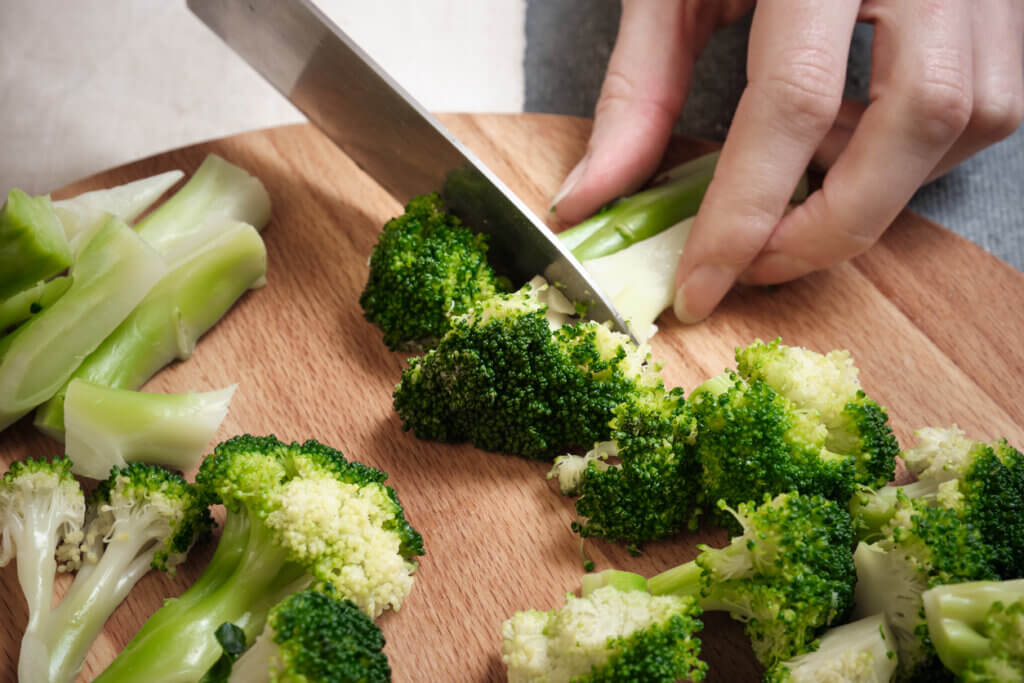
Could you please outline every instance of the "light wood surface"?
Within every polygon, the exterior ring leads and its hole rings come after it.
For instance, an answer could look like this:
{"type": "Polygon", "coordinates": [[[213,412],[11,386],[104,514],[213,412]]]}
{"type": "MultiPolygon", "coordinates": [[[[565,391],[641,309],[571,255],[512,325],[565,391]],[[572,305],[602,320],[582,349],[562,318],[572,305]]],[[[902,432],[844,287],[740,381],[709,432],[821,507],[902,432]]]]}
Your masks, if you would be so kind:
{"type": "MultiPolygon", "coordinates": [[[[543,478],[548,465],[458,446],[423,442],[402,431],[389,400],[406,358],[385,348],[375,327],[364,320],[357,300],[367,275],[366,260],[380,226],[402,208],[316,130],[302,125],[250,133],[166,153],[85,179],[54,194],[62,197],[176,168],[191,172],[212,151],[260,176],[273,198],[273,219],[263,234],[269,251],[268,287],[250,293],[200,343],[192,359],[165,369],[144,388],[150,391],[204,390],[240,383],[218,439],[241,433],[273,433],[286,440],[318,439],[386,472],[427,546],[413,590],[400,612],[381,617],[395,681],[503,681],[499,625],[516,610],[559,606],[567,590],[577,590],[582,570],[579,539],[570,530],[574,504],[543,478]]],[[[976,439],[1003,436],[1024,445],[1024,405],[1022,401],[1024,276],[968,242],[918,216],[904,212],[875,248],[852,262],[772,290],[736,289],[706,323],[686,328],[665,315],[652,345],[668,383],[688,390],[732,363],[733,349],[758,337],[819,349],[848,348],[856,359],[866,391],[887,407],[898,437],[906,445],[917,426],[958,424],[976,439]]],[[[537,212],[546,216],[546,202],[585,147],[590,121],[542,115],[448,115],[443,120],[537,212]]],[[[199,549],[174,578],[151,572],[115,613],[89,655],[82,679],[98,674],[167,595],[177,595],[200,574],[212,550],[199,549]]],[[[706,615],[702,649],[713,681],[757,681],[759,674],[739,625],[720,615],[706,615]]],[[[722,543],[723,533],[688,534],[647,546],[643,555],[631,558],[622,546],[587,541],[586,551],[600,569],[615,566],[650,574],[695,557],[697,542],[722,543]]],[[[20,636],[27,616],[13,563],[0,571],[0,680],[13,682],[20,636]]],[[[60,448],[23,421],[0,435],[1,468],[16,458],[58,455],[60,448]]],[[[669,157],[678,161],[706,150],[702,143],[676,141],[669,157]]]]}

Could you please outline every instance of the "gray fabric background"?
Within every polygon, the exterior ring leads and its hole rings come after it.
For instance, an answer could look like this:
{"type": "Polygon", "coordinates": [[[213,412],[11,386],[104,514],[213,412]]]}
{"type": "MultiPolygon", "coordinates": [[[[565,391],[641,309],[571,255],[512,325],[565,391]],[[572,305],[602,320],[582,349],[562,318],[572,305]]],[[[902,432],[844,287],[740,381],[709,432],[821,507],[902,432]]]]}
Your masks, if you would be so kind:
{"type": "MultiPolygon", "coordinates": [[[[527,0],[524,111],[592,116],[617,30],[620,9],[618,0],[527,0]]],[[[979,153],[942,178],[920,189],[910,203],[910,208],[967,237],[1020,270],[1024,270],[1024,126],[1011,137],[979,153]]],[[[722,141],[745,82],[745,60],[749,18],[716,33],[696,65],[691,91],[676,130],[680,133],[722,141]]],[[[853,38],[845,96],[866,99],[870,68],[871,28],[859,24],[853,38]]]]}

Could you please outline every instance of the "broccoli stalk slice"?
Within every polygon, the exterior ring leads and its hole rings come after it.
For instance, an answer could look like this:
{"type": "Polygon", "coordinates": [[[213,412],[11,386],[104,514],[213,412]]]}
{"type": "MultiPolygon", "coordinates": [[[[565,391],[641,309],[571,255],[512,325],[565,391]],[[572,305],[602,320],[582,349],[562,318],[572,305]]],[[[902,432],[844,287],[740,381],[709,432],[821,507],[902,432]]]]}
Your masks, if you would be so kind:
{"type": "Polygon", "coordinates": [[[72,283],[69,289],[49,308],[16,329],[0,342],[0,430],[54,395],[70,377],[85,356],[93,352],[114,329],[124,320],[164,274],[165,266],[160,256],[119,219],[111,217],[92,236],[71,268],[72,283]]]}
{"type": "Polygon", "coordinates": [[[611,586],[621,591],[628,591],[635,590],[649,592],[648,581],[644,576],[631,572],[619,570],[606,570],[601,572],[584,575],[581,580],[581,595],[585,597],[602,587],[611,586]]]}
{"type": "Polygon", "coordinates": [[[956,675],[962,675],[970,668],[985,665],[983,661],[996,657],[1006,659],[1006,666],[1015,667],[1017,675],[1024,674],[1024,607],[1024,579],[1003,581],[980,581],[938,586],[923,593],[922,597],[930,638],[943,664],[956,675]]]}
{"type": "Polygon", "coordinates": [[[200,337],[216,324],[245,292],[262,281],[266,271],[266,248],[255,228],[229,219],[208,226],[188,254],[170,266],[169,270],[130,314],[75,370],[68,381],[37,410],[34,425],[48,435],[61,441],[64,437],[64,403],[70,380],[80,379],[93,384],[114,388],[137,390],[155,373],[174,360],[188,358],[200,337]]]}
{"type": "Polygon", "coordinates": [[[53,202],[54,209],[69,240],[74,241],[78,236],[91,230],[98,221],[102,221],[107,213],[112,214],[129,224],[133,222],[168,190],[185,175],[181,170],[173,170],[117,186],[83,193],[74,197],[53,202]]]}
{"type": "Polygon", "coordinates": [[[883,614],[878,614],[829,629],[821,638],[816,649],[781,663],[766,673],[765,680],[774,683],[817,683],[821,681],[854,681],[864,683],[887,683],[892,680],[897,667],[894,639],[883,614]]]}
{"type": "Polygon", "coordinates": [[[32,197],[17,189],[9,191],[7,200],[0,209],[0,302],[65,270],[72,262],[71,250],[59,220],[48,197],[32,197]]]}
{"type": "Polygon", "coordinates": [[[5,300],[0,300],[0,335],[10,328],[21,323],[50,306],[64,294],[73,282],[69,276],[58,276],[47,281],[39,283],[5,300]]]}
{"type": "Polygon", "coordinates": [[[237,385],[210,392],[173,394],[144,393],[95,385],[79,379],[73,379],[69,384],[65,401],[66,453],[74,462],[73,470],[76,474],[97,479],[105,477],[113,467],[124,467],[131,462],[153,463],[186,472],[197,466],[208,444],[228,412],[228,406],[237,385]]]}

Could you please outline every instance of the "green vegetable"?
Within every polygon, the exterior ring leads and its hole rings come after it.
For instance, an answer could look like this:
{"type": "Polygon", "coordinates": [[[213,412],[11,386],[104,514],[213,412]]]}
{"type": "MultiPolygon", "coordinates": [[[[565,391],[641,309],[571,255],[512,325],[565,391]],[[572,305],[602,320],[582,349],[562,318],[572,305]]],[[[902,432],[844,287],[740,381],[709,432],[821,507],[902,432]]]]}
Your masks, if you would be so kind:
{"type": "Polygon", "coordinates": [[[227,511],[223,533],[214,556],[201,577],[181,597],[170,600],[155,613],[97,681],[106,683],[137,680],[139,671],[145,671],[148,681],[195,681],[205,674],[222,654],[214,633],[226,621],[243,628],[248,642],[263,630],[268,612],[277,602],[315,582],[327,582],[371,617],[389,607],[397,609],[413,585],[414,558],[423,553],[422,539],[406,520],[394,491],[383,483],[387,475],[371,467],[346,460],[340,452],[314,441],[286,444],[273,437],[240,436],[220,444],[201,466],[195,481],[212,503],[222,503],[227,511]]]}
{"type": "Polygon", "coordinates": [[[923,604],[932,641],[944,665],[962,680],[971,682],[1024,681],[1024,579],[998,582],[973,582],[939,586],[923,593],[923,604]]]}
{"type": "Polygon", "coordinates": [[[647,581],[653,595],[695,596],[705,611],[726,611],[743,622],[757,658],[767,669],[815,648],[817,638],[826,628],[843,623],[852,608],[856,575],[850,549],[852,545],[852,526],[848,512],[836,503],[817,496],[781,494],[758,505],[742,504],[732,512],[744,531],[722,550],[701,546],[702,551],[695,560],[658,574],[647,581]]]}
{"type": "Polygon", "coordinates": [[[49,307],[65,293],[72,283],[71,277],[66,276],[59,276],[50,280],[39,283],[7,299],[0,302],[0,335],[49,307]]]}
{"type": "Polygon", "coordinates": [[[890,683],[896,670],[897,663],[893,637],[883,615],[876,615],[829,629],[821,638],[815,650],[797,656],[777,665],[765,674],[765,680],[774,683],[820,683],[824,681],[855,683],[890,683]]]}
{"type": "Polygon", "coordinates": [[[432,194],[413,198],[405,208],[404,214],[391,220],[384,226],[370,255],[368,279],[360,299],[366,318],[382,329],[385,344],[391,349],[433,346],[446,333],[451,318],[466,313],[477,302],[507,288],[487,263],[487,236],[473,232],[456,217],[447,213],[439,196],[432,194]]]}
{"type": "Polygon", "coordinates": [[[131,224],[147,209],[151,206],[168,190],[185,175],[179,170],[172,170],[117,186],[86,192],[68,199],[54,201],[53,205],[69,240],[75,241],[80,235],[87,234],[106,218],[105,214],[113,214],[125,222],[131,224]]]}
{"type": "Polygon", "coordinates": [[[36,413],[35,425],[51,437],[64,440],[64,400],[70,380],[77,378],[97,385],[136,391],[159,370],[176,359],[185,359],[190,356],[200,336],[206,333],[248,289],[262,282],[266,269],[266,247],[254,227],[229,219],[208,223],[206,231],[192,237],[194,243],[178,261],[170,265],[167,273],[118,327],[111,332],[93,352],[86,357],[68,379],[36,413]]]}
{"type": "Polygon", "coordinates": [[[75,680],[90,647],[109,617],[134,586],[152,567],[173,574],[196,540],[208,534],[212,521],[198,491],[183,479],[156,466],[132,463],[128,468],[115,468],[90,496],[82,552],[82,562],[73,581],[58,605],[47,612],[34,636],[37,640],[35,647],[22,651],[18,678],[28,681],[71,682],[75,680]]]}
{"type": "Polygon", "coordinates": [[[79,365],[130,313],[165,272],[163,260],[142,239],[121,221],[111,216],[88,240],[70,270],[72,285],[55,303],[0,340],[0,428],[5,427],[54,395],[79,365]]]}
{"type": "Polygon", "coordinates": [[[65,270],[71,263],[71,251],[59,220],[48,197],[31,197],[20,190],[14,189],[9,192],[7,200],[0,209],[0,302],[5,300],[65,270]]]}
{"type": "Polygon", "coordinates": [[[206,447],[228,412],[228,406],[237,384],[215,391],[200,393],[168,394],[144,393],[98,386],[74,378],[70,383],[65,403],[65,415],[67,428],[66,453],[74,463],[73,471],[82,476],[101,479],[114,467],[126,467],[128,463],[139,462],[163,465],[186,473],[198,465],[206,447]]]}

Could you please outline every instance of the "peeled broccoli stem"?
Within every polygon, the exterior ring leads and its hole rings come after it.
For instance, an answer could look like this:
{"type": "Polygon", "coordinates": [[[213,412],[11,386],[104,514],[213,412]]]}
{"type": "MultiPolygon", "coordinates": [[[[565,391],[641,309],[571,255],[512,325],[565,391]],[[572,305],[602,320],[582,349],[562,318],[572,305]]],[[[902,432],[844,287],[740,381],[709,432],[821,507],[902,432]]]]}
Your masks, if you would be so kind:
{"type": "Polygon", "coordinates": [[[39,283],[5,300],[0,300],[0,335],[10,328],[27,320],[34,315],[49,307],[65,293],[72,283],[71,277],[65,276],[59,276],[47,281],[39,283]]]}
{"type": "Polygon", "coordinates": [[[71,251],[59,220],[48,197],[32,197],[20,190],[14,189],[9,192],[7,200],[0,209],[0,302],[61,272],[71,264],[71,251]]]}
{"type": "Polygon", "coordinates": [[[83,193],[74,197],[53,202],[54,209],[61,222],[68,239],[73,242],[82,234],[87,233],[97,222],[104,219],[104,214],[112,214],[131,224],[147,209],[151,206],[168,190],[184,176],[181,170],[172,170],[116,186],[83,193]]]}
{"type": "Polygon", "coordinates": [[[70,378],[36,411],[35,426],[57,440],[64,440],[64,401],[70,382],[75,379],[106,387],[137,390],[154,374],[172,361],[189,357],[198,339],[223,317],[242,294],[262,280],[266,270],[266,249],[260,236],[253,227],[225,218],[217,224],[208,225],[205,237],[163,277],[135,309],[71,374],[70,378]]]}

